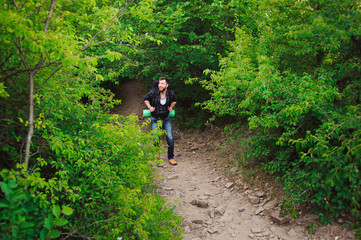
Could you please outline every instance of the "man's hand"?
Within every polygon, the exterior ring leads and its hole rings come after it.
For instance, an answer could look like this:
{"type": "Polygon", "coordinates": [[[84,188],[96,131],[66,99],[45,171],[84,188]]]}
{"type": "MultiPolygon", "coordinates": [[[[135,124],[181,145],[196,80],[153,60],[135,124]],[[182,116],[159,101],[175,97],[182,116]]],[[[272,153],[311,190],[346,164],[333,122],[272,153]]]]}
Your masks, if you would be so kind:
{"type": "Polygon", "coordinates": [[[155,108],[151,106],[150,109],[149,107],[150,112],[154,112],[155,110],[155,108]]]}
{"type": "Polygon", "coordinates": [[[172,112],[173,108],[174,107],[169,106],[171,107],[168,107],[169,112],[172,112]]]}

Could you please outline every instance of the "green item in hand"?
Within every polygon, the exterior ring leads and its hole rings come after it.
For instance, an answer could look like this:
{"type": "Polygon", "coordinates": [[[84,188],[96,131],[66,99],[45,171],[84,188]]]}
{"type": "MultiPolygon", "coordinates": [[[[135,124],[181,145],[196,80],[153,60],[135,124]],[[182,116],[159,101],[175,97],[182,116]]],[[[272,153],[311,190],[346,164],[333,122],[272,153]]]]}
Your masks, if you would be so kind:
{"type": "MultiPolygon", "coordinates": [[[[151,113],[149,109],[144,109],[143,112],[143,117],[150,117],[151,115],[151,113]]],[[[169,113],[169,117],[175,117],[175,110],[171,110],[173,111],[169,113]]]]}
{"type": "Polygon", "coordinates": [[[175,110],[173,110],[169,113],[169,117],[175,117],[175,110]]]}

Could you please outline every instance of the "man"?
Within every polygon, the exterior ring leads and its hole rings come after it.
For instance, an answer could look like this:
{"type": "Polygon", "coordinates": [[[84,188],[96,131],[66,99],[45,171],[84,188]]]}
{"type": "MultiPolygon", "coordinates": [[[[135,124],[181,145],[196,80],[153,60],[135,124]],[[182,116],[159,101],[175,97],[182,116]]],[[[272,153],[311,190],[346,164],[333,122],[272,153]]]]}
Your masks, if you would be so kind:
{"type": "Polygon", "coordinates": [[[177,165],[177,163],[174,159],[174,144],[172,126],[169,114],[173,109],[176,104],[177,99],[175,93],[168,89],[168,80],[164,77],[160,77],[158,81],[158,91],[151,90],[148,94],[146,94],[144,98],[144,102],[147,107],[151,113],[151,130],[155,129],[158,121],[162,121],[162,125],[166,132],[166,136],[168,147],[168,160],[171,165],[177,165]]]}

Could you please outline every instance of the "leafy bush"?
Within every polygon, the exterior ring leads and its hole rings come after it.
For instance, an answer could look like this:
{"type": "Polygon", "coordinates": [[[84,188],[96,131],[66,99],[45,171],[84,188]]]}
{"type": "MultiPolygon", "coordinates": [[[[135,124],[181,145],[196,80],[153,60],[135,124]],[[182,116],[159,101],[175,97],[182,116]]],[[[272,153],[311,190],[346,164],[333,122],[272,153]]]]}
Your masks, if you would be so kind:
{"type": "MultiPolygon", "coordinates": [[[[27,236],[31,238],[38,235],[52,237],[56,237],[61,234],[71,236],[95,236],[115,239],[119,237],[126,239],[179,239],[181,234],[180,218],[173,215],[172,210],[160,196],[150,190],[157,173],[148,165],[159,163],[157,157],[162,148],[153,146],[154,133],[143,133],[137,123],[135,116],[131,116],[127,119],[121,116],[107,117],[103,114],[97,114],[104,117],[102,124],[100,118],[89,120],[93,123],[89,129],[85,128],[69,131],[65,126],[48,124],[42,136],[49,140],[50,150],[54,152],[53,160],[49,162],[38,158],[38,163],[31,167],[32,171],[2,170],[3,179],[12,179],[8,183],[2,182],[1,186],[6,196],[1,205],[7,211],[3,211],[2,220],[2,230],[10,228],[15,229],[12,237],[18,239],[27,236]],[[60,211],[60,206],[65,205],[74,209],[74,214],[65,219],[60,216],[61,212],[68,213],[66,208],[60,211]],[[9,216],[15,217],[18,221],[10,221],[9,216]],[[65,226],[65,228],[53,229],[53,226],[65,226]],[[26,227],[31,227],[33,231],[27,231],[26,227]],[[14,215],[15,210],[20,214],[14,215]],[[26,216],[22,218],[20,213],[26,216]],[[109,123],[105,124],[107,118],[109,123]],[[12,205],[8,206],[11,201],[12,205]]],[[[73,117],[81,118],[82,113],[78,111],[73,117]]],[[[87,122],[87,115],[83,115],[84,124],[87,122]]],[[[52,118],[47,118],[48,123],[52,118]]]]}
{"type": "Polygon", "coordinates": [[[130,42],[137,44],[138,38],[131,39],[132,29],[124,29],[119,18],[127,12],[139,16],[151,9],[151,5],[143,3],[136,4],[125,1],[82,1],[70,2],[46,1],[40,5],[37,1],[29,1],[18,6],[15,2],[3,2],[0,12],[2,30],[0,44],[1,60],[0,107],[1,111],[0,126],[1,188],[4,193],[1,197],[1,233],[4,238],[18,239],[51,238],[59,237],[68,238],[145,239],[181,239],[180,220],[164,200],[153,190],[156,171],[148,165],[159,163],[158,157],[162,148],[153,146],[154,133],[143,133],[134,116],[128,118],[110,115],[108,111],[117,103],[110,92],[100,87],[104,80],[114,79],[117,75],[113,69],[98,71],[97,66],[108,61],[113,62],[120,59],[121,55],[118,51],[110,51],[107,47],[125,45],[130,42]]]}
{"type": "Polygon", "coordinates": [[[249,148],[248,157],[262,161],[264,168],[281,176],[286,191],[295,203],[310,204],[320,215],[322,221],[327,222],[348,213],[353,216],[356,226],[360,225],[361,179],[359,172],[361,168],[360,156],[361,152],[360,131],[361,122],[360,45],[356,46],[360,41],[360,16],[360,6],[354,1],[339,2],[331,1],[316,2],[280,0],[276,1],[261,1],[259,12],[261,17],[258,22],[258,31],[245,27],[237,29],[235,41],[231,43],[232,49],[228,56],[220,60],[222,68],[219,72],[209,71],[212,80],[199,82],[211,93],[211,99],[200,105],[220,116],[233,116],[241,119],[246,116],[253,135],[248,141],[249,148]]]}
{"type": "Polygon", "coordinates": [[[56,238],[60,236],[61,232],[59,229],[67,225],[68,223],[67,217],[73,213],[73,209],[67,206],[65,206],[61,209],[59,205],[47,206],[37,198],[32,193],[25,189],[17,182],[6,177],[17,178],[20,182],[28,181],[16,171],[8,172],[3,170],[2,175],[6,180],[0,183],[1,189],[5,196],[0,201],[0,207],[1,211],[0,220],[0,226],[2,230],[0,236],[4,239],[33,239],[37,238],[41,239],[56,238]]]}
{"type": "Polygon", "coordinates": [[[89,131],[83,131],[77,136],[70,134],[65,136],[58,133],[51,138],[51,149],[57,153],[57,163],[53,164],[59,171],[60,177],[70,182],[73,187],[71,194],[63,196],[61,200],[65,202],[74,202],[70,205],[77,210],[77,218],[72,222],[73,226],[78,232],[92,236],[101,236],[109,238],[138,239],[174,238],[181,233],[179,226],[180,219],[172,215],[172,210],[168,208],[164,200],[157,195],[146,190],[152,188],[155,171],[148,164],[158,164],[158,157],[160,149],[153,146],[153,134],[141,132],[134,115],[126,120],[122,117],[114,117],[113,121],[105,126],[95,123],[89,131]]]}

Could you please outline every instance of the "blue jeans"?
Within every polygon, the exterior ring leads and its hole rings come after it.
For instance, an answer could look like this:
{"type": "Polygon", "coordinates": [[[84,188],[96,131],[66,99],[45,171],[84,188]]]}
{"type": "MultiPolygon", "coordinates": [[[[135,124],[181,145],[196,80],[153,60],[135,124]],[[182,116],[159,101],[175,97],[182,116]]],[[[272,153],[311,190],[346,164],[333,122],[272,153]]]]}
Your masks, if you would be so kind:
{"type": "MultiPolygon", "coordinates": [[[[152,116],[151,117],[151,128],[152,130],[156,129],[157,126],[156,125],[158,121],[162,121],[162,127],[166,132],[166,137],[168,148],[168,160],[173,159],[174,157],[174,144],[172,126],[171,121],[169,115],[167,118],[163,119],[160,120],[152,116]]],[[[157,140],[158,142],[159,140],[159,136],[157,140]]]]}

